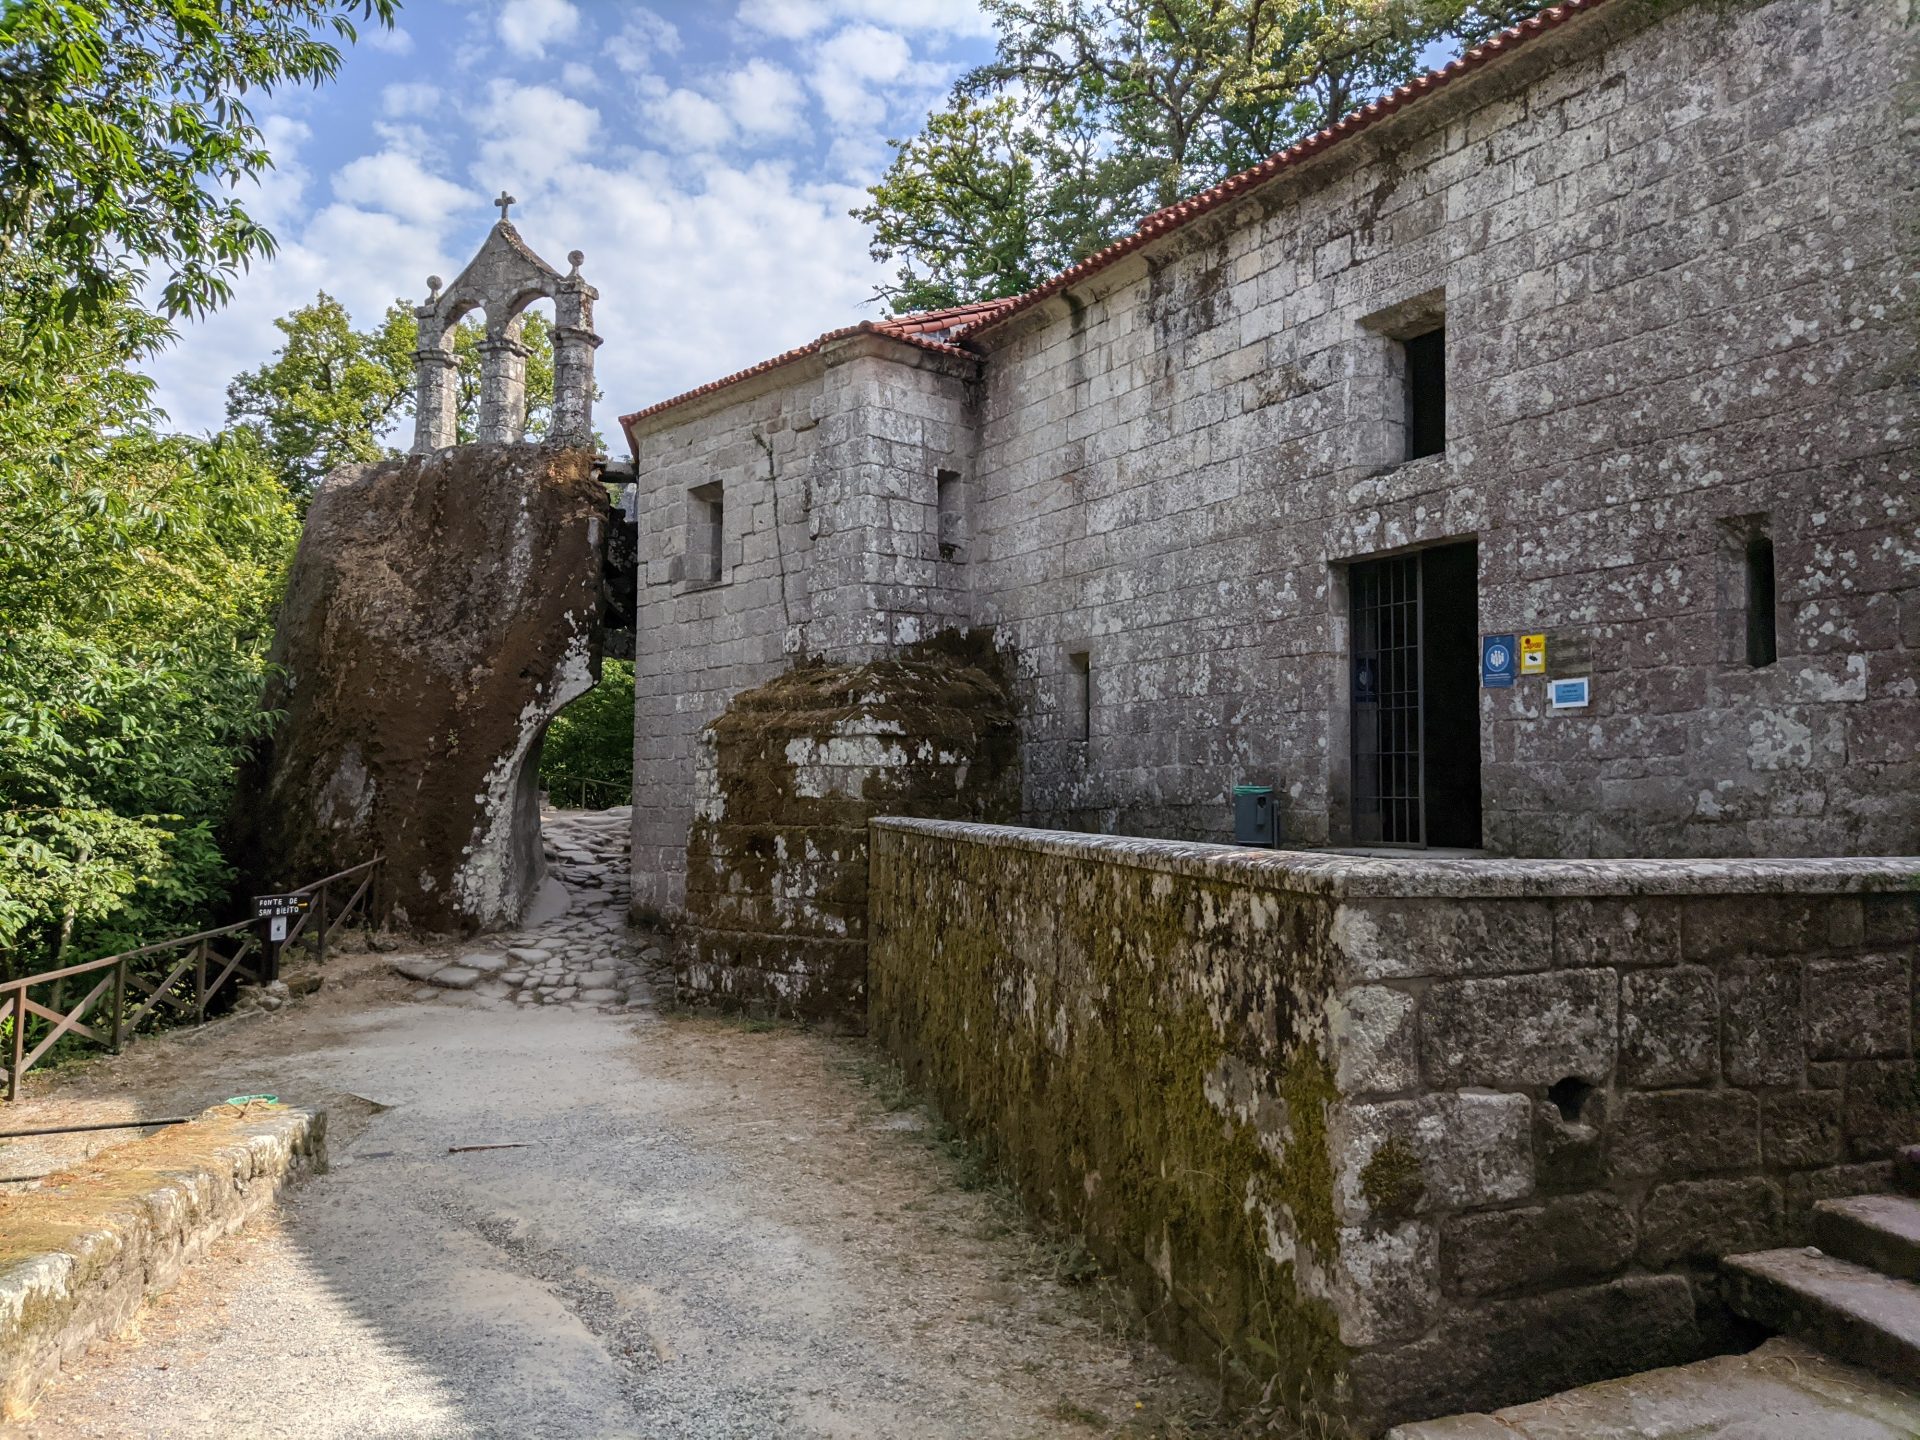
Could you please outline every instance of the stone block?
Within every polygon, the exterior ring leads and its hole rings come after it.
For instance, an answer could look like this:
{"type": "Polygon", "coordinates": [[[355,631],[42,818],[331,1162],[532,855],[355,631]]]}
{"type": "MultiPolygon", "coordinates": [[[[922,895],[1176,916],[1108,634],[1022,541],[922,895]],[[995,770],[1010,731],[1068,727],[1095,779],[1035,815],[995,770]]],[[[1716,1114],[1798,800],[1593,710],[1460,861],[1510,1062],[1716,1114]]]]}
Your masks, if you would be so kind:
{"type": "Polygon", "coordinates": [[[1347,902],[1336,912],[1331,939],[1351,978],[1359,981],[1532,972],[1547,969],[1552,961],[1552,914],[1546,902],[1507,900],[1464,900],[1437,895],[1431,898],[1347,902]]]}
{"type": "Polygon", "coordinates": [[[1335,1302],[1343,1344],[1369,1346],[1413,1338],[1429,1329],[1439,1302],[1435,1231],[1430,1221],[1409,1221],[1393,1226],[1344,1227],[1340,1230],[1335,1302]]]}
{"type": "Polygon", "coordinates": [[[1753,960],[1728,964],[1720,973],[1722,1061],[1725,1078],[1735,1085],[1787,1085],[1800,1083],[1806,1064],[1806,1033],[1803,1003],[1803,964],[1794,960],[1753,960]]]}
{"type": "Polygon", "coordinates": [[[1644,1089],[1711,1082],[1718,1059],[1718,1000],[1714,973],[1706,967],[1692,965],[1626,973],[1621,978],[1621,1034],[1619,1076],[1621,1083],[1644,1089]]]}
{"type": "Polygon", "coordinates": [[[1416,1003],[1411,995],[1382,986],[1358,986],[1341,993],[1328,1006],[1336,1084],[1342,1095],[1351,1096],[1396,1092],[1413,1088],[1419,1082],[1416,1003]]]}
{"type": "Polygon", "coordinates": [[[1476,1297],[1606,1278],[1621,1269],[1634,1252],[1636,1231],[1633,1216],[1616,1196],[1603,1194],[1561,1196],[1542,1205],[1452,1217],[1443,1224],[1440,1246],[1443,1281],[1450,1296],[1476,1297]]]}
{"type": "Polygon", "coordinates": [[[1537,1187],[1543,1194],[1589,1189],[1605,1184],[1608,1178],[1607,1128],[1608,1099],[1603,1091],[1589,1095],[1576,1118],[1569,1118],[1552,1099],[1537,1101],[1533,1108],[1533,1138],[1537,1187]]]}
{"type": "Polygon", "coordinates": [[[1555,901],[1552,905],[1554,961],[1561,968],[1608,966],[1628,968],[1674,964],[1680,957],[1680,902],[1653,897],[1635,897],[1630,899],[1576,898],[1555,901]]]}
{"type": "Polygon", "coordinates": [[[1709,962],[1744,956],[1783,955],[1858,945],[1864,940],[1864,911],[1858,896],[1816,897],[1753,895],[1700,896],[1689,901],[1682,913],[1682,947],[1686,959],[1709,962]]]}
{"type": "Polygon", "coordinates": [[[1841,1090],[1813,1090],[1761,1095],[1760,1103],[1763,1155],[1766,1166],[1775,1169],[1796,1169],[1835,1163],[1842,1157],[1842,1094],[1841,1090]]]}
{"type": "Polygon", "coordinates": [[[1354,1355],[1350,1371],[1362,1410],[1369,1415],[1431,1416],[1466,1410],[1491,1410],[1616,1375],[1681,1363],[1696,1357],[1700,1341],[1692,1289],[1681,1276],[1631,1276],[1600,1285],[1482,1304],[1425,1339],[1354,1355]]]}
{"type": "Polygon", "coordinates": [[[1912,994],[1908,962],[1902,957],[1889,955],[1839,959],[1817,959],[1808,963],[1806,994],[1808,1032],[1812,1058],[1846,1060],[1902,1057],[1912,1053],[1912,994]]]}
{"type": "Polygon", "coordinates": [[[1343,1218],[1354,1222],[1378,1216],[1489,1204],[1521,1198],[1532,1191],[1531,1102],[1521,1094],[1443,1094],[1411,1099],[1349,1105],[1337,1133],[1336,1196],[1343,1218]]]}
{"type": "Polygon", "coordinates": [[[1571,1076],[1603,1084],[1613,1072],[1617,1032],[1617,976],[1610,968],[1436,983],[1427,990],[1421,1006],[1421,1055],[1426,1082],[1434,1088],[1547,1086],[1571,1076]]]}
{"type": "Polygon", "coordinates": [[[1859,1161],[1887,1158],[1897,1149],[1920,1139],[1920,1065],[1910,1061],[1862,1061],[1849,1065],[1843,1112],[1843,1129],[1849,1158],[1859,1161]]]}
{"type": "Polygon", "coordinates": [[[1871,946],[1896,946],[1920,943],[1920,895],[1902,894],[1862,896],[1864,942],[1871,946]]]}
{"type": "Polygon", "coordinates": [[[1728,1255],[1782,1244],[1784,1219],[1783,1195],[1776,1181],[1755,1178],[1682,1182],[1656,1186],[1649,1194],[1641,1211],[1639,1260],[1651,1268],[1664,1268],[1679,1262],[1709,1263],[1728,1255]]]}
{"type": "Polygon", "coordinates": [[[1757,1097],[1740,1091],[1676,1090],[1629,1094],[1620,1100],[1612,1141],[1612,1166],[1619,1175],[1633,1178],[1696,1174],[1757,1167],[1761,1160],[1757,1097]]]}

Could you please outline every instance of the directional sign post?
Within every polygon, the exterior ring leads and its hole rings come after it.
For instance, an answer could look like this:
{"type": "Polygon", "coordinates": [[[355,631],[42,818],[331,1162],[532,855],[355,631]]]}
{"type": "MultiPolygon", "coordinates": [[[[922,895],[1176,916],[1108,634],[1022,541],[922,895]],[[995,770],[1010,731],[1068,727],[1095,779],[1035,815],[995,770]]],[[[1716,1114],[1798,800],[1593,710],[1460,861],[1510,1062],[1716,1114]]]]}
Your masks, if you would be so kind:
{"type": "Polygon", "coordinates": [[[263,984],[278,979],[280,951],[287,938],[293,920],[310,909],[312,896],[304,893],[254,896],[255,918],[263,923],[265,947],[262,969],[263,984]]]}

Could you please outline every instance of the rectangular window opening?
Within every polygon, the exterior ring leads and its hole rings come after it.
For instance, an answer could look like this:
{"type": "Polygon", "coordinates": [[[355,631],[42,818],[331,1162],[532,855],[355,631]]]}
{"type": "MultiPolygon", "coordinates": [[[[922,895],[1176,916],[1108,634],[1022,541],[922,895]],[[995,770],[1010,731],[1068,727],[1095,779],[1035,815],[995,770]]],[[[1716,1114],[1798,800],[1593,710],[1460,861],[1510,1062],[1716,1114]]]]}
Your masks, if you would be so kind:
{"type": "Polygon", "coordinates": [[[940,559],[947,561],[958,561],[965,558],[966,522],[964,487],[959,472],[944,469],[937,472],[936,498],[937,516],[937,540],[940,559]]]}
{"type": "Polygon", "coordinates": [[[1091,738],[1092,693],[1090,655],[1086,652],[1069,653],[1068,690],[1065,712],[1069,739],[1084,742],[1091,738]]]}
{"type": "Polygon", "coordinates": [[[715,482],[689,490],[689,503],[686,571],[688,580],[695,583],[717,583],[723,578],[722,561],[725,527],[723,490],[719,482],[715,482]]]}
{"type": "Polygon", "coordinates": [[[1775,552],[1771,537],[1763,533],[1750,536],[1745,547],[1746,597],[1746,657],[1749,667],[1760,668],[1772,665],[1777,657],[1775,552]]]}
{"type": "Polygon", "coordinates": [[[1406,394],[1407,459],[1412,460],[1444,452],[1446,445],[1446,393],[1445,326],[1402,340],[1406,394]]]}

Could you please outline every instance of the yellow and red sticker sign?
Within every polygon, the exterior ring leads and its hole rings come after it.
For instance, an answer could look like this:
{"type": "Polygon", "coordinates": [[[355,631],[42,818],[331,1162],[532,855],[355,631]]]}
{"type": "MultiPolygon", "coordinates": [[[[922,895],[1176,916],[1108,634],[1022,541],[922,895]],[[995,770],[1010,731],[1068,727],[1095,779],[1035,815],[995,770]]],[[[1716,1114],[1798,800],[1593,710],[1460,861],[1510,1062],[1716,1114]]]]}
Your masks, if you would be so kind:
{"type": "Polygon", "coordinates": [[[1522,675],[1544,674],[1546,670],[1546,635],[1542,633],[1519,635],[1518,640],[1520,671],[1522,675]]]}

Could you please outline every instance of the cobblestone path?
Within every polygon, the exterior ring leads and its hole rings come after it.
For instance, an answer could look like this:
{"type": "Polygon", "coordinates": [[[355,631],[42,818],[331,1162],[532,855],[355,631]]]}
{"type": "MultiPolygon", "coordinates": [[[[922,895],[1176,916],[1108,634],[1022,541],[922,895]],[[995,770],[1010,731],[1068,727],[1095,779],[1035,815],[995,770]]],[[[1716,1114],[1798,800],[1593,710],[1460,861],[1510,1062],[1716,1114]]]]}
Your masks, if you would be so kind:
{"type": "Polygon", "coordinates": [[[522,1006],[557,1005],[608,1012],[643,1010],[652,1004],[655,984],[671,984],[659,941],[627,929],[629,806],[602,811],[547,811],[543,816],[543,846],[551,880],[521,930],[465,945],[449,945],[389,959],[398,973],[422,983],[411,994],[418,1000],[459,998],[469,1004],[507,1002],[522,1006]]]}

